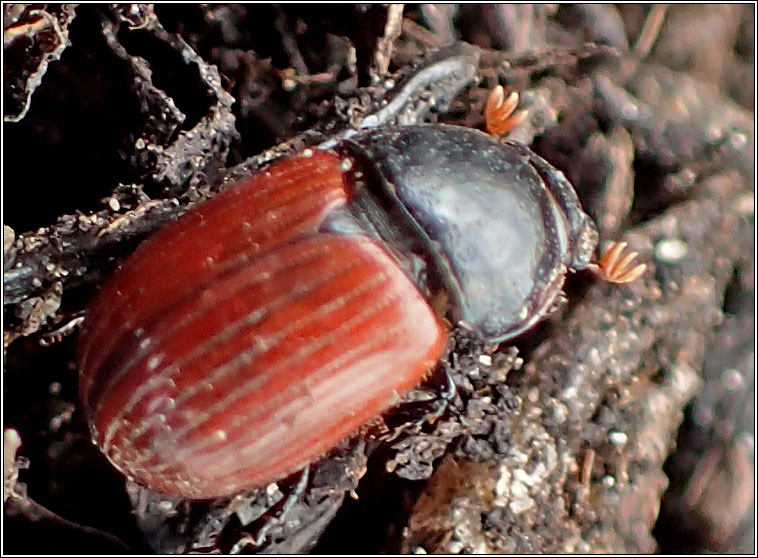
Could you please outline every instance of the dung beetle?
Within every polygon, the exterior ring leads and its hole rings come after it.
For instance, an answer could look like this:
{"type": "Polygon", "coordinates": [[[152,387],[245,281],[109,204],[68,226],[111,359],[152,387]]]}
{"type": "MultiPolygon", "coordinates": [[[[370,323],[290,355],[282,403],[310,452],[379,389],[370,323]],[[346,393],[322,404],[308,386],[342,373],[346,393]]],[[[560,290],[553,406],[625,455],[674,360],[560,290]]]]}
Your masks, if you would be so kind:
{"type": "MultiPolygon", "coordinates": [[[[419,383],[445,351],[449,323],[461,324],[490,343],[518,336],[546,315],[562,288],[566,271],[587,268],[597,243],[596,227],[583,211],[571,184],[551,165],[522,145],[504,142],[477,130],[441,124],[404,125],[388,125],[347,134],[330,144],[278,160],[201,205],[148,239],[125,261],[97,295],[84,322],[79,346],[80,390],[94,442],[125,476],[160,493],[192,499],[220,497],[276,480],[305,466],[400,400],[401,395],[419,383]],[[429,304],[431,299],[447,299],[447,305],[429,304]]],[[[513,107],[503,111],[502,92],[498,92],[487,120],[507,120],[513,107]]]]}

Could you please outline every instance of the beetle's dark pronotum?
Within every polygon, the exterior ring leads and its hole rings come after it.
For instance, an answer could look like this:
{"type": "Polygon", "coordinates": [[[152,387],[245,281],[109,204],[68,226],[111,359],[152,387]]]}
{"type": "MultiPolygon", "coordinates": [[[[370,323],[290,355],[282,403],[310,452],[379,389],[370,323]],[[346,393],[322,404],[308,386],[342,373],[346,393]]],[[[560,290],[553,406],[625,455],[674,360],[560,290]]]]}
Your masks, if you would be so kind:
{"type": "MultiPolygon", "coordinates": [[[[84,323],[80,346],[81,393],[95,441],[115,466],[133,480],[158,491],[187,498],[211,498],[270,482],[303,467],[392,405],[423,378],[442,354],[446,343],[445,321],[461,324],[491,343],[518,336],[546,315],[561,290],[567,270],[587,268],[598,241],[595,229],[563,175],[527,148],[466,128],[433,124],[381,127],[353,133],[322,149],[310,149],[274,163],[193,210],[143,243],[99,292],[84,323]],[[442,291],[449,302],[444,321],[427,301],[442,291]]],[[[498,91],[487,107],[488,129],[498,134],[515,125],[524,115],[508,118],[516,104],[498,91]]],[[[615,255],[608,277],[630,279],[615,255]]]]}

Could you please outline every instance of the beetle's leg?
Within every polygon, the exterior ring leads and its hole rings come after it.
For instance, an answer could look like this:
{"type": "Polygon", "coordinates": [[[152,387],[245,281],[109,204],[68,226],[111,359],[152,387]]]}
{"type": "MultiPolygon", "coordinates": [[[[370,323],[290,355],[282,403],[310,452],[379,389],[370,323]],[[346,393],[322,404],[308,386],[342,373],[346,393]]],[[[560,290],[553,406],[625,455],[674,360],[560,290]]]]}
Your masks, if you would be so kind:
{"type": "Polygon", "coordinates": [[[641,276],[647,268],[646,264],[641,264],[631,267],[632,262],[634,261],[638,254],[633,252],[623,255],[627,245],[627,242],[614,242],[603,256],[597,263],[590,263],[587,267],[597,275],[607,281],[615,283],[627,283],[633,281],[641,276]]]}
{"type": "Polygon", "coordinates": [[[67,336],[74,332],[80,326],[84,319],[85,312],[81,311],[71,315],[71,318],[61,326],[50,332],[43,334],[39,339],[39,344],[42,346],[48,346],[62,341],[63,337],[67,336]]]}
{"type": "Polygon", "coordinates": [[[290,493],[277,502],[274,506],[251,524],[242,529],[245,534],[229,551],[230,554],[239,554],[244,547],[248,545],[255,547],[259,547],[263,545],[270,530],[275,526],[283,523],[291,510],[305,492],[307,487],[310,476],[310,466],[306,466],[302,471],[296,484],[290,489],[290,493]],[[257,525],[263,523],[262,527],[256,533],[249,533],[250,528],[257,525]]]}
{"type": "Polygon", "coordinates": [[[387,431],[380,436],[381,440],[386,443],[392,442],[407,432],[418,433],[425,424],[432,424],[441,418],[447,410],[455,414],[460,414],[455,406],[457,390],[450,368],[446,363],[440,362],[445,374],[438,369],[434,370],[436,386],[416,388],[420,391],[428,393],[431,398],[417,401],[402,403],[392,412],[401,412],[407,415],[417,414],[421,411],[420,416],[408,420],[401,426],[390,431],[390,427],[384,424],[387,431]]]}
{"type": "Polygon", "coordinates": [[[433,422],[441,418],[444,412],[449,409],[453,412],[457,412],[453,404],[457,394],[457,389],[449,366],[445,363],[444,368],[445,374],[444,379],[438,390],[439,399],[434,411],[427,419],[428,422],[433,422]]]}
{"type": "Polygon", "coordinates": [[[486,128],[488,133],[493,136],[501,136],[506,134],[520,125],[528,117],[528,110],[521,110],[514,113],[519,101],[519,95],[516,91],[512,91],[506,99],[504,89],[501,85],[497,85],[490,93],[485,108],[485,114],[486,128]]]}
{"type": "Polygon", "coordinates": [[[456,43],[449,46],[441,48],[425,59],[421,66],[399,83],[388,95],[387,102],[376,110],[362,117],[344,130],[334,133],[332,137],[318,145],[318,149],[329,149],[342,140],[350,138],[361,130],[386,126],[401,126],[415,124],[423,121],[430,111],[445,112],[461,90],[474,81],[479,65],[479,50],[464,43],[456,43]]]}
{"type": "Polygon", "coordinates": [[[450,409],[453,412],[457,412],[453,404],[457,394],[457,390],[449,366],[444,363],[444,376],[436,390],[437,397],[430,406],[430,411],[423,417],[413,423],[412,428],[418,430],[426,423],[433,423],[440,419],[446,410],[450,409]]]}

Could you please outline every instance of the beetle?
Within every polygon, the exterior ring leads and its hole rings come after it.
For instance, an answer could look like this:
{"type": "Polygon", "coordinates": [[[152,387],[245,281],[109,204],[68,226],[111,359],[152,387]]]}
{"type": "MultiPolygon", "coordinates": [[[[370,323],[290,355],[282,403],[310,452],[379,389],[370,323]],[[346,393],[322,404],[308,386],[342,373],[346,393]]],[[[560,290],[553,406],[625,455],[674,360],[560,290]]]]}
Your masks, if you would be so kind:
{"type": "Polygon", "coordinates": [[[523,119],[523,113],[511,114],[516,104],[496,88],[487,105],[488,134],[473,129],[440,124],[377,127],[346,136],[331,145],[278,160],[194,209],[141,244],[96,295],[84,323],[79,345],[80,391],[94,441],[115,467],[137,483],[166,494],[191,499],[215,498],[274,481],[302,468],[400,400],[401,395],[420,382],[445,351],[449,323],[461,324],[489,343],[501,342],[523,333],[547,314],[561,291],[566,272],[591,266],[608,271],[607,279],[629,279],[629,258],[619,259],[621,250],[600,265],[590,262],[597,243],[597,231],[562,173],[522,145],[496,139],[523,119]],[[444,309],[428,302],[447,299],[444,309]]]}

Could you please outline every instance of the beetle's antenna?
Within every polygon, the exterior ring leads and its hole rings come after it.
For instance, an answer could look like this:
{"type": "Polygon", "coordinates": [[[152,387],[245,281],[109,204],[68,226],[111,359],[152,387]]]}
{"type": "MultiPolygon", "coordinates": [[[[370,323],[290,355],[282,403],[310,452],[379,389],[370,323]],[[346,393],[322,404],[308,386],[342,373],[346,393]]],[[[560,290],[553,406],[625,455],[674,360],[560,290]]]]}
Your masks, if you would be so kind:
{"type": "Polygon", "coordinates": [[[485,108],[485,117],[487,133],[496,137],[504,135],[519,126],[528,117],[528,110],[521,110],[514,113],[519,101],[519,94],[515,91],[510,92],[507,98],[505,96],[505,90],[501,85],[497,85],[490,93],[485,108]]]}
{"type": "Polygon", "coordinates": [[[601,278],[612,283],[628,283],[640,278],[647,268],[647,264],[641,263],[631,268],[632,262],[637,258],[638,252],[631,252],[622,257],[627,246],[627,242],[613,242],[607,251],[597,263],[589,263],[588,268],[601,278]]]}

